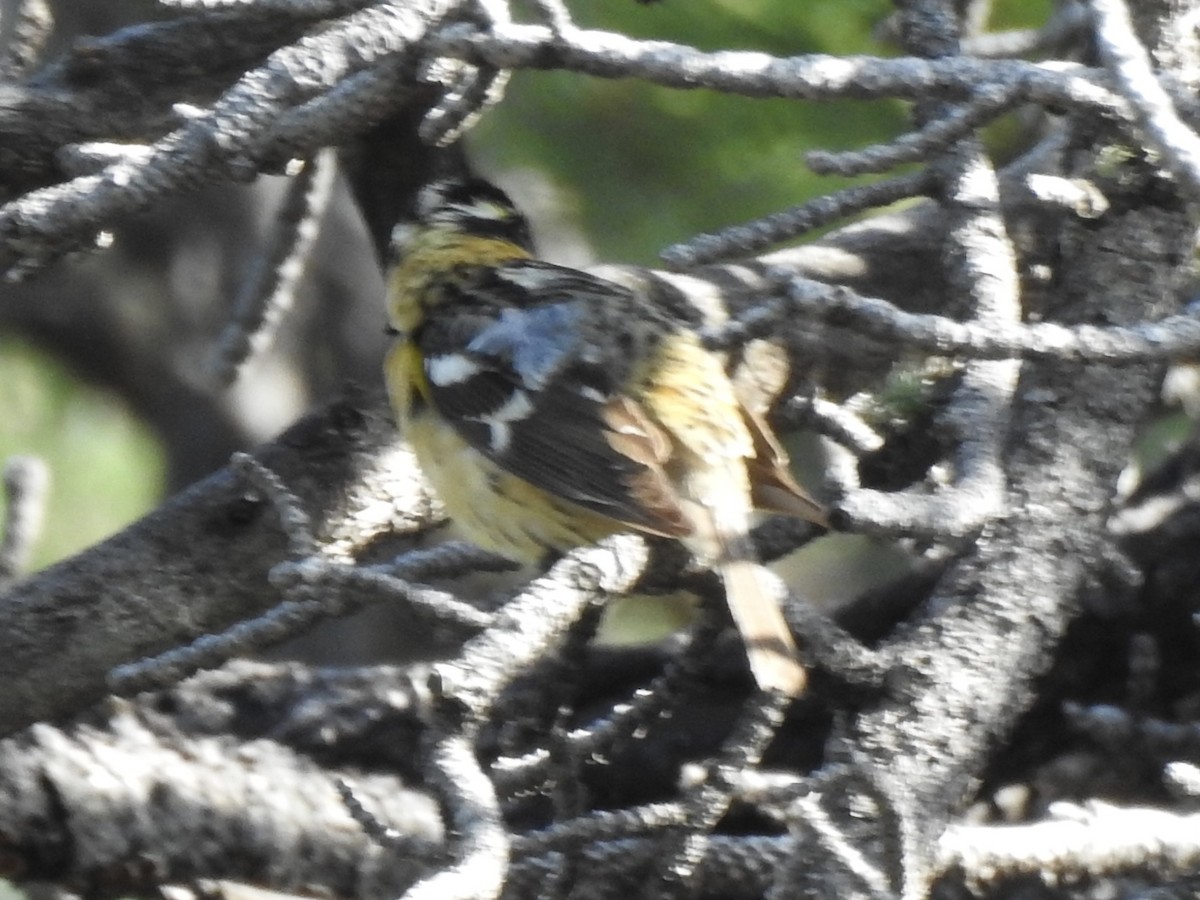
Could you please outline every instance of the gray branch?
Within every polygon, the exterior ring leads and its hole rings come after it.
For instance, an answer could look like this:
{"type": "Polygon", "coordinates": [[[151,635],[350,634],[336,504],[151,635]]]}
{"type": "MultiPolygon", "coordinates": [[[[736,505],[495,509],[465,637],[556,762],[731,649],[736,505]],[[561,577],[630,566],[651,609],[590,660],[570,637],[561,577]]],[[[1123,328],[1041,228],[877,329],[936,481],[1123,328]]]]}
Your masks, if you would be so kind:
{"type": "MultiPolygon", "coordinates": [[[[10,588],[0,606],[0,675],[9,685],[0,704],[0,733],[8,734],[32,722],[59,718],[77,712],[104,696],[109,671],[225,628],[279,605],[282,593],[267,577],[274,566],[289,559],[289,542],[270,503],[243,477],[227,469],[192,487],[117,535],[10,588]]],[[[381,404],[367,405],[360,400],[342,401],[291,428],[279,441],[256,450],[256,459],[284,480],[303,505],[315,534],[327,552],[351,555],[383,536],[416,532],[438,520],[438,508],[426,490],[410,452],[397,441],[390,413],[381,404]]]]}

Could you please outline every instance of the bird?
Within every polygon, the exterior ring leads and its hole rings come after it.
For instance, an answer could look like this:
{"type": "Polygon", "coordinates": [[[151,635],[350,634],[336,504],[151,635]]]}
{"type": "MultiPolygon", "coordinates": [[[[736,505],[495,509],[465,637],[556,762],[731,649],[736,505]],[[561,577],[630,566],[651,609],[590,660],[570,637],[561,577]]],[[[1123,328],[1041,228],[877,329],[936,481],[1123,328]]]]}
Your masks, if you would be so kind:
{"type": "Polygon", "coordinates": [[[539,563],[617,533],[632,531],[682,541],[700,563],[718,572],[757,687],[792,697],[800,696],[808,679],[791,632],[748,536],[756,510],[791,515],[828,527],[827,511],[794,480],[783,447],[762,414],[741,399],[721,353],[707,349],[693,322],[664,300],[592,274],[536,258],[528,221],[503,190],[482,178],[468,177],[433,181],[419,190],[412,214],[392,231],[386,280],[388,330],[395,336],[384,363],[385,379],[398,424],[449,516],[472,542],[520,563],[539,563]]]}

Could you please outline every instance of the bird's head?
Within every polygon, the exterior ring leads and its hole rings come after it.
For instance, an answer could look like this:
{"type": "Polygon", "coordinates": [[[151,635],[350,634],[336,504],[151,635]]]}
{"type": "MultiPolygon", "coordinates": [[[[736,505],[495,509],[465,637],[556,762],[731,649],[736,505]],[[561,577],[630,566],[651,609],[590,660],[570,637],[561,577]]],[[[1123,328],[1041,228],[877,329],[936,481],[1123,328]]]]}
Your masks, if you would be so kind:
{"type": "Polygon", "coordinates": [[[527,253],[532,252],[532,242],[528,222],[504,191],[489,182],[477,178],[440,180],[430,183],[420,190],[415,203],[412,221],[398,224],[392,234],[391,248],[394,259],[402,259],[415,245],[453,241],[458,235],[502,241],[515,245],[527,253]]]}
{"type": "Polygon", "coordinates": [[[532,254],[532,242],[527,221],[501,189],[479,178],[433,181],[418,192],[412,218],[397,225],[391,235],[388,308],[391,327],[405,333],[417,327],[429,309],[459,296],[457,292],[446,289],[475,268],[499,265],[509,260],[529,258],[532,254]]]}

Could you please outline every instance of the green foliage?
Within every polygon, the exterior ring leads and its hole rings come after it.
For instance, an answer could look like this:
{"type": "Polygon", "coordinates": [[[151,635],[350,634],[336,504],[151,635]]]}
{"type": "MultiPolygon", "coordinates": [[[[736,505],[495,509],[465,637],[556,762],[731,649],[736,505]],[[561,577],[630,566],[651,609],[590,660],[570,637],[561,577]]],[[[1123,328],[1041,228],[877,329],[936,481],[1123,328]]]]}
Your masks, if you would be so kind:
{"type": "Polygon", "coordinates": [[[867,423],[877,428],[884,428],[912,420],[928,408],[931,398],[944,380],[953,376],[958,368],[952,360],[941,357],[929,357],[921,360],[916,359],[900,361],[894,366],[878,389],[859,412],[867,423]]]}
{"type": "Polygon", "coordinates": [[[1138,437],[1132,456],[1132,462],[1140,476],[1152,472],[1174,455],[1197,433],[1197,422],[1185,412],[1173,412],[1157,416],[1147,423],[1138,437]]]}
{"type": "MultiPolygon", "coordinates": [[[[561,73],[518,72],[504,103],[486,118],[470,141],[483,170],[534,169],[546,174],[578,214],[600,260],[651,264],[663,246],[701,232],[750,219],[842,186],[846,180],[815,175],[805,167],[801,156],[807,148],[850,149],[892,138],[907,128],[907,108],[898,102],[849,101],[799,105],[793,101],[731,97],[704,90],[687,91],[561,73]]],[[[580,27],[617,31],[637,38],[658,39],[709,49],[746,49],[786,56],[806,54],[891,54],[895,50],[872,37],[893,7],[885,0],[667,0],[653,4],[592,0],[569,4],[580,27]]],[[[1045,20],[1051,0],[1005,0],[996,4],[995,27],[1031,27],[1045,20]]]]}
{"type": "Polygon", "coordinates": [[[993,5],[989,27],[994,30],[1035,28],[1049,19],[1056,0],[1001,0],[993,5]]]}
{"type": "Polygon", "coordinates": [[[14,454],[40,456],[50,468],[51,484],[43,536],[35,548],[33,564],[37,568],[71,554],[104,537],[143,514],[160,499],[164,480],[161,454],[156,441],[116,396],[74,380],[62,367],[31,346],[8,336],[0,336],[0,462],[14,454]]]}
{"type": "MultiPolygon", "coordinates": [[[[486,169],[529,168],[542,169],[575,204],[601,259],[648,263],[666,243],[782,208],[844,183],[812,174],[800,157],[807,147],[848,148],[887,138],[903,129],[905,111],[899,103],[844,102],[802,107],[793,101],[731,97],[704,90],[684,91],[656,87],[633,81],[608,81],[561,73],[522,72],[516,75],[505,102],[485,120],[472,139],[473,150],[486,169]]],[[[753,49],[780,55],[881,52],[870,37],[871,27],[888,13],[886,0],[845,0],[797,3],[792,0],[716,0],[686,3],[669,1],[652,5],[616,2],[574,4],[579,25],[686,44],[705,49],[753,49]]]]}

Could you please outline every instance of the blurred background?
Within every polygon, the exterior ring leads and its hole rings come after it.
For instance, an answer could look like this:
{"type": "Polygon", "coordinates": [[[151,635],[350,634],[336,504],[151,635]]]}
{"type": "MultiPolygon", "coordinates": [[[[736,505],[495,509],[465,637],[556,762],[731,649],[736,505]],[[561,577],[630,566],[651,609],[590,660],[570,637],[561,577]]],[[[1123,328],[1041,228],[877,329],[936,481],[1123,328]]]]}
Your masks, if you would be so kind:
{"type": "MultiPolygon", "coordinates": [[[[26,283],[0,285],[0,460],[17,453],[41,456],[51,469],[52,485],[44,537],[38,545],[34,566],[44,566],[114,532],[173,492],[225,464],[231,451],[266,440],[313,405],[341,391],[348,382],[376,385],[384,341],[378,268],[359,217],[343,186],[337,187],[295,306],[271,350],[251,362],[232,388],[216,389],[206,374],[207,360],[240,286],[251,277],[283,193],[284,178],[262,178],[252,186],[210,188],[119,224],[106,252],[66,260],[26,283]]],[[[812,175],[801,162],[806,148],[852,148],[890,137],[905,129],[905,108],[889,103],[798,104],[780,100],[752,100],[547,72],[517,72],[504,102],[467,138],[476,168],[508,187],[538,226],[548,257],[579,266],[596,260],[652,264],[660,248],[699,232],[752,218],[840,186],[839,180],[812,175]]],[[[885,0],[716,0],[589,0],[570,4],[579,25],[718,49],[755,49],[775,54],[895,52],[880,36],[891,5],[885,0]]],[[[52,1],[57,26],[48,61],[80,36],[103,35],[129,24],[169,16],[153,2],[52,1]]],[[[1051,0],[1005,0],[995,5],[992,28],[1026,27],[1044,22],[1051,0]]],[[[1009,136],[998,130],[993,143],[1001,156],[1009,136]]]]}

